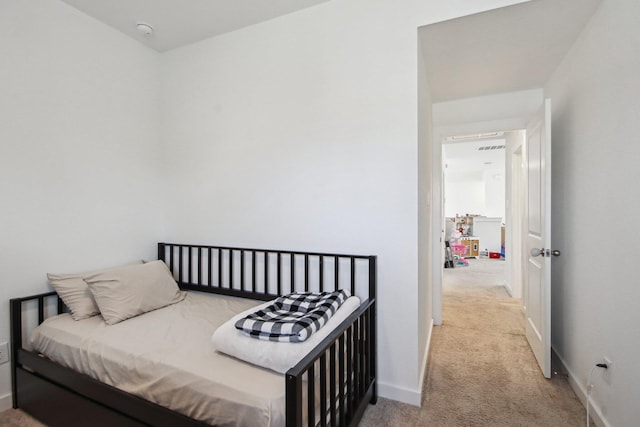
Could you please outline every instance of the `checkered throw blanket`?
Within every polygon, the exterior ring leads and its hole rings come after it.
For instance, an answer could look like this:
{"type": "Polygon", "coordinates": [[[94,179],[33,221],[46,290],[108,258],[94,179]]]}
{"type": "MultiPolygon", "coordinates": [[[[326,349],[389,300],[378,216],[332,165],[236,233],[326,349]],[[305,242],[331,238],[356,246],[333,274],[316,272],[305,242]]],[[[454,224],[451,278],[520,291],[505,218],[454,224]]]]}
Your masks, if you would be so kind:
{"type": "Polygon", "coordinates": [[[237,321],[235,327],[252,337],[265,340],[284,342],[302,342],[323,326],[349,296],[345,290],[333,292],[310,293],[312,292],[294,293],[279,297],[270,305],[237,321]]]}

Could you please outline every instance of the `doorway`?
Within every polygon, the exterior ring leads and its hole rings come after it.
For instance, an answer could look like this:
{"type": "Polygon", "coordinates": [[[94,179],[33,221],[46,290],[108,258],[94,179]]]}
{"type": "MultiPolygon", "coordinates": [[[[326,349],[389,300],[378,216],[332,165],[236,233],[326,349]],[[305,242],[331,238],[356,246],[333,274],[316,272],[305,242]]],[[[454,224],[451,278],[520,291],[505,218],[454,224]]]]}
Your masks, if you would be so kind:
{"type": "Polygon", "coordinates": [[[444,262],[445,269],[443,275],[443,291],[477,286],[481,288],[506,285],[505,251],[506,185],[506,137],[504,131],[450,136],[444,139],[442,152],[443,162],[443,170],[444,240],[453,258],[453,262],[444,262]]]}
{"type": "MultiPolygon", "coordinates": [[[[560,5],[552,0],[535,0],[423,26],[418,29],[419,59],[418,63],[420,99],[426,99],[418,114],[426,122],[432,121],[428,136],[422,136],[427,142],[430,153],[422,168],[431,166],[431,174],[425,199],[429,208],[432,234],[428,255],[431,266],[432,309],[433,325],[442,323],[442,301],[441,294],[442,270],[444,233],[441,221],[443,207],[441,199],[442,189],[441,139],[449,135],[470,133],[491,129],[524,129],[543,101],[543,87],[599,5],[600,0],[571,0],[560,5]],[[532,54],[536,67],[531,66],[532,54]]],[[[508,259],[509,237],[506,237],[508,259]]],[[[507,275],[512,274],[509,266],[507,275]]]]}
{"type": "MultiPolygon", "coordinates": [[[[434,265],[438,266],[439,277],[434,282],[434,324],[439,325],[442,321],[441,303],[445,269],[445,246],[442,242],[450,240],[451,230],[460,226],[455,221],[456,214],[463,217],[473,216],[465,220],[476,224],[465,226],[462,234],[471,234],[478,246],[478,252],[469,255],[480,261],[485,257],[491,261],[504,263],[500,283],[511,298],[518,299],[522,297],[522,224],[524,213],[523,184],[525,175],[522,171],[525,139],[525,129],[507,130],[499,127],[489,128],[490,123],[476,123],[445,127],[437,123],[446,120],[450,110],[459,115],[464,108],[476,110],[481,106],[493,106],[508,102],[515,108],[524,112],[522,122],[526,123],[526,112],[535,110],[535,105],[541,102],[542,92],[535,90],[435,105],[434,114],[436,134],[440,143],[434,145],[439,155],[434,156],[434,166],[441,178],[441,192],[434,192],[434,196],[439,195],[441,215],[437,218],[441,231],[438,249],[434,248],[434,265]],[[495,192],[496,185],[502,187],[502,196],[497,203],[495,195],[488,202],[475,200],[468,209],[461,207],[467,194],[475,188],[478,193],[495,192]],[[460,176],[456,180],[446,178],[456,173],[460,176]],[[490,253],[504,260],[500,261],[490,258],[490,253]],[[460,158],[458,167],[453,163],[457,158],[460,158]],[[471,227],[471,233],[464,232],[471,227]]],[[[511,121],[500,121],[507,126],[518,123],[511,121]]]]}

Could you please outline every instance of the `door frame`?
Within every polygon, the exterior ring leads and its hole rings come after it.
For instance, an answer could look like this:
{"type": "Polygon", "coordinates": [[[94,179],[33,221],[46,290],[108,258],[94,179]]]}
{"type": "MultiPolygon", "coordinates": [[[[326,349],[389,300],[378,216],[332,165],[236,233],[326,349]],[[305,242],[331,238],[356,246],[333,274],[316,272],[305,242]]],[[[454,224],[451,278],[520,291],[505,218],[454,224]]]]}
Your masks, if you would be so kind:
{"type": "Polygon", "coordinates": [[[526,149],[526,133],[524,129],[510,132],[507,136],[506,169],[505,179],[506,187],[506,199],[505,214],[507,223],[505,229],[505,254],[507,259],[506,272],[507,270],[506,288],[511,297],[518,299],[522,298],[524,284],[523,280],[524,228],[525,208],[526,174],[524,170],[524,165],[526,149]]]}

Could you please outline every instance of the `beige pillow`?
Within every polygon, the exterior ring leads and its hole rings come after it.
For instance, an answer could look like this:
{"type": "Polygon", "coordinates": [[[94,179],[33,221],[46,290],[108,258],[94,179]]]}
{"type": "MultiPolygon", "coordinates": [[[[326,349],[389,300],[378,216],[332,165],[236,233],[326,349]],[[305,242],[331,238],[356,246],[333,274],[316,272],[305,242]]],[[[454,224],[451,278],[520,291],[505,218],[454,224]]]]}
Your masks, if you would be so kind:
{"type": "MultiPolygon", "coordinates": [[[[70,274],[56,274],[48,273],[47,276],[54,289],[69,309],[74,320],[82,320],[99,314],[99,310],[92,295],[83,279],[85,277],[109,270],[100,270],[91,272],[70,274]]],[[[144,261],[138,261],[128,265],[142,264],[144,261]]]]}
{"type": "Polygon", "coordinates": [[[84,278],[95,300],[106,323],[111,325],[132,317],[181,301],[187,294],[180,291],[168,268],[163,261],[153,261],[144,264],[124,267],[95,274],[84,278]]]}

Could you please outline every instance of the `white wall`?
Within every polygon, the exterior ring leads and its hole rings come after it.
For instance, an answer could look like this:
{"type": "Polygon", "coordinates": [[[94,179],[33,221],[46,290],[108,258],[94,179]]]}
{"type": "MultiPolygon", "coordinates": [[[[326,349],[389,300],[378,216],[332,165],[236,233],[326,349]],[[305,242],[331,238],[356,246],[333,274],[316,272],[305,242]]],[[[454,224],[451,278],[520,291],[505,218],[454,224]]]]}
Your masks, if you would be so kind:
{"type": "Polygon", "coordinates": [[[562,251],[562,255],[554,260],[552,270],[552,344],[569,369],[571,378],[583,394],[587,376],[593,365],[607,355],[614,363],[612,369],[594,374],[593,407],[610,426],[635,426],[640,418],[640,367],[640,311],[638,305],[640,294],[637,277],[637,252],[626,248],[640,237],[637,226],[625,222],[625,218],[633,218],[640,210],[640,193],[637,186],[637,172],[640,161],[640,146],[638,142],[638,121],[640,117],[640,31],[638,25],[640,3],[636,0],[604,0],[602,4],[546,87],[544,94],[552,99],[553,183],[552,247],[562,251]]]}
{"type": "MultiPolygon", "coordinates": [[[[493,217],[504,217],[505,209],[505,169],[492,169],[483,171],[479,170],[466,172],[445,172],[445,217],[455,217],[455,215],[479,215],[493,217]]],[[[447,160],[447,165],[452,165],[456,160],[447,160]]]]}
{"type": "Polygon", "coordinates": [[[483,175],[484,187],[484,196],[485,206],[484,215],[488,217],[496,217],[503,218],[504,222],[505,212],[505,169],[504,168],[484,171],[483,175]]]}
{"type": "Polygon", "coordinates": [[[397,2],[390,0],[344,0],[331,2],[163,54],[163,137],[170,179],[169,239],[243,245],[369,253],[379,255],[379,375],[381,395],[417,404],[420,400],[420,361],[427,338],[420,313],[432,303],[416,301],[420,293],[418,223],[419,201],[419,167],[428,167],[428,162],[418,165],[417,76],[417,27],[429,23],[515,2],[487,0],[464,4],[438,0],[397,2]]]}
{"type": "Polygon", "coordinates": [[[540,106],[542,101],[542,89],[532,89],[515,92],[504,93],[437,103],[433,106],[433,123],[444,136],[459,134],[468,134],[525,128],[528,120],[537,110],[540,106]]]}
{"type": "MultiPolygon", "coordinates": [[[[158,102],[157,55],[138,43],[83,15],[61,2],[46,0],[21,0],[0,2],[0,175],[0,270],[2,281],[0,288],[0,342],[9,340],[9,298],[47,291],[46,271],[68,272],[112,265],[154,255],[154,243],[163,236],[159,205],[159,151],[157,147],[158,102]]],[[[10,364],[0,365],[0,411],[10,407],[10,364]]]]}
{"type": "Polygon", "coordinates": [[[485,208],[486,204],[485,199],[485,184],[483,174],[481,171],[470,173],[451,173],[445,172],[444,186],[445,190],[445,217],[454,217],[457,215],[462,216],[467,214],[474,215],[485,215],[485,208]]]}
{"type": "Polygon", "coordinates": [[[380,33],[380,25],[398,26],[398,21],[383,22],[393,9],[390,5],[372,8],[355,1],[330,3],[164,54],[164,138],[172,181],[168,190],[174,197],[169,208],[170,239],[209,242],[241,246],[291,248],[379,255],[379,360],[381,393],[415,402],[418,395],[418,223],[416,29],[403,15],[402,30],[380,33]],[[392,58],[379,51],[395,50],[392,58]]]}

